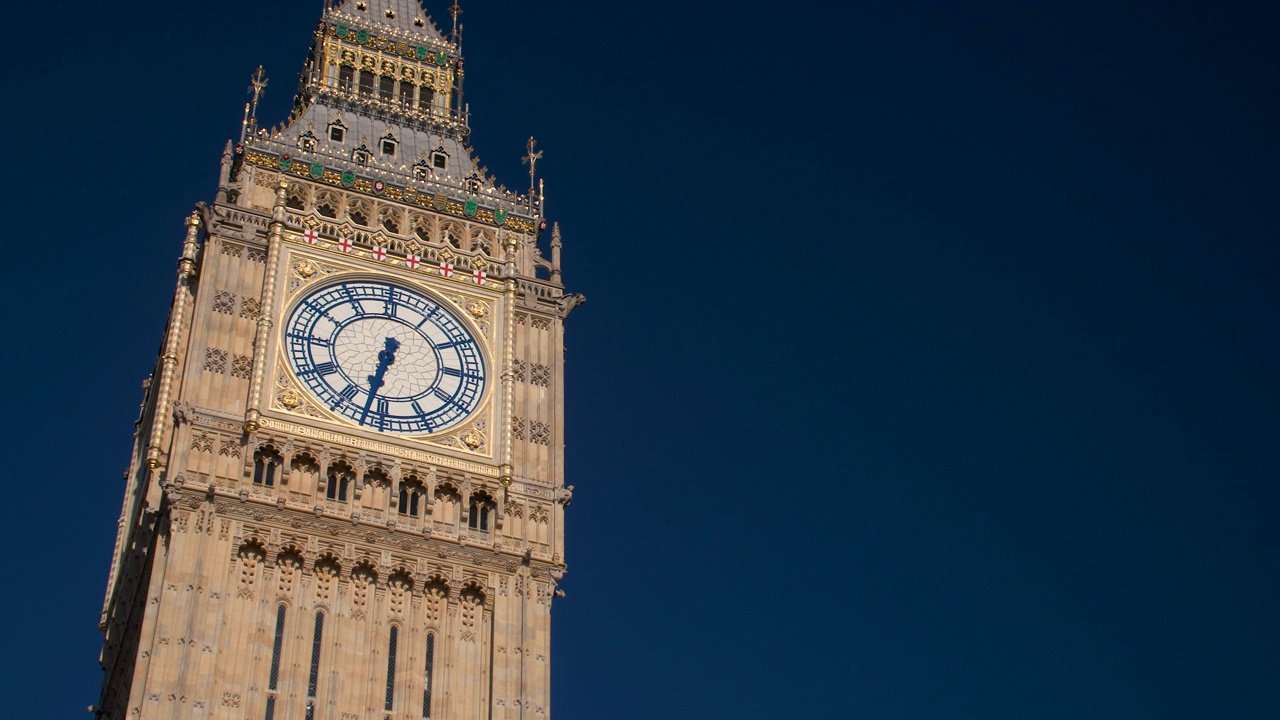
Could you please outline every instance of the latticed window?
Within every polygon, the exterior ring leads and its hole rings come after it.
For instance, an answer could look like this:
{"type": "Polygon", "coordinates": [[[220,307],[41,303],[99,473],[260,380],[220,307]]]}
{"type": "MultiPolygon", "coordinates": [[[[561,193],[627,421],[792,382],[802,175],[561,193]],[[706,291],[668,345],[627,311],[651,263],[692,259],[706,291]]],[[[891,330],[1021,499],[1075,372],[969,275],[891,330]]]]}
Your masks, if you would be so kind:
{"type": "Polygon", "coordinates": [[[512,417],[512,434],[514,438],[521,439],[525,439],[526,436],[525,431],[525,423],[523,419],[518,417],[512,417]]]}
{"type": "Polygon", "coordinates": [[[235,354],[233,358],[232,365],[231,376],[239,378],[248,379],[251,374],[253,362],[251,356],[235,354]]]}
{"type": "Polygon", "coordinates": [[[233,293],[227,291],[217,290],[214,295],[212,308],[213,312],[218,313],[231,315],[235,313],[236,297],[233,293]]]}
{"type": "Polygon", "coordinates": [[[276,625],[273,644],[272,657],[270,668],[268,693],[265,716],[265,720],[274,720],[276,697],[275,691],[277,691],[280,671],[280,663],[284,632],[284,626],[286,614],[286,606],[281,604],[278,608],[276,625]]]}
{"type": "Polygon", "coordinates": [[[239,317],[246,319],[255,320],[259,317],[261,310],[261,305],[260,301],[252,297],[245,297],[241,302],[241,307],[239,317]]]}
{"type": "Polygon", "coordinates": [[[434,633],[428,633],[426,644],[424,684],[423,706],[422,717],[429,719],[431,716],[431,704],[433,680],[435,637],[434,633]]]}
{"type": "Polygon", "coordinates": [[[387,670],[386,690],[384,708],[388,712],[393,710],[397,646],[398,642],[398,626],[392,625],[390,629],[387,670]]]}
{"type": "Polygon", "coordinates": [[[529,431],[529,440],[536,444],[549,445],[550,441],[550,428],[549,424],[537,421],[533,421],[530,426],[529,431]]]}
{"type": "Polygon", "coordinates": [[[534,363],[530,368],[530,383],[536,386],[546,387],[549,386],[551,377],[551,370],[549,366],[534,363]]]}
{"type": "Polygon", "coordinates": [[[314,720],[315,714],[315,705],[319,675],[319,666],[322,644],[323,629],[325,617],[323,611],[316,611],[313,636],[312,650],[308,680],[308,685],[305,720],[314,720]]]}
{"type": "Polygon", "coordinates": [[[224,373],[228,353],[217,348],[207,347],[205,353],[204,370],[217,373],[224,373]]]}
{"type": "Polygon", "coordinates": [[[518,359],[514,361],[513,367],[513,371],[516,381],[525,382],[527,377],[527,362],[518,359]]]}

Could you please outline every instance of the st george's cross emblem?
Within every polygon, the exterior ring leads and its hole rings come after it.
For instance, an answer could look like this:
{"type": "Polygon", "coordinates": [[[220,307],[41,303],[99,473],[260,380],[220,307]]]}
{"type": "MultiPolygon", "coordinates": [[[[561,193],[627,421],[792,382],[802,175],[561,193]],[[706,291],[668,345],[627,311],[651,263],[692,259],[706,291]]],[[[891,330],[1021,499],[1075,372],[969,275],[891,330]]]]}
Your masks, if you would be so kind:
{"type": "Polygon", "coordinates": [[[339,240],[338,244],[339,248],[342,252],[347,253],[351,252],[353,245],[353,240],[344,237],[339,240]]]}
{"type": "Polygon", "coordinates": [[[482,285],[486,283],[487,278],[487,274],[482,270],[476,270],[473,274],[473,278],[476,283],[482,285]]]}
{"type": "Polygon", "coordinates": [[[376,246],[373,251],[373,256],[375,260],[382,261],[386,259],[387,255],[387,249],[381,246],[376,246]]]}
{"type": "Polygon", "coordinates": [[[303,234],[303,238],[305,242],[311,245],[315,245],[319,243],[319,234],[313,229],[307,229],[303,234]]]}
{"type": "Polygon", "coordinates": [[[445,277],[450,277],[454,270],[454,266],[450,263],[446,261],[442,261],[439,266],[441,275],[445,277]]]}
{"type": "Polygon", "coordinates": [[[421,262],[421,258],[415,254],[411,254],[406,257],[404,263],[411,269],[417,269],[421,262]]]}

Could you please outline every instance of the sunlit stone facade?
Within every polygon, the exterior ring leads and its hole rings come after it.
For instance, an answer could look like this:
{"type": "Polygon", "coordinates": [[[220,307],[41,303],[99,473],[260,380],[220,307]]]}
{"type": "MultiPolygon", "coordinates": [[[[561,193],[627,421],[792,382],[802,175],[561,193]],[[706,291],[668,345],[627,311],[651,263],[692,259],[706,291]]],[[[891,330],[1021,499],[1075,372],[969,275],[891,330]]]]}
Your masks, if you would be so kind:
{"type": "Polygon", "coordinates": [[[457,30],[444,35],[414,0],[368,0],[329,7],[315,30],[291,118],[275,128],[259,128],[254,107],[247,108],[243,138],[226,146],[215,200],[187,217],[174,297],[156,366],[146,384],[102,616],[104,685],[96,711],[101,719],[223,718],[227,720],[496,719],[544,720],[550,715],[550,607],[565,569],[562,527],[572,488],[563,484],[563,320],[583,297],[563,292],[559,227],[548,228],[534,142],[529,142],[529,189],[515,193],[493,183],[470,150],[457,30]]]}

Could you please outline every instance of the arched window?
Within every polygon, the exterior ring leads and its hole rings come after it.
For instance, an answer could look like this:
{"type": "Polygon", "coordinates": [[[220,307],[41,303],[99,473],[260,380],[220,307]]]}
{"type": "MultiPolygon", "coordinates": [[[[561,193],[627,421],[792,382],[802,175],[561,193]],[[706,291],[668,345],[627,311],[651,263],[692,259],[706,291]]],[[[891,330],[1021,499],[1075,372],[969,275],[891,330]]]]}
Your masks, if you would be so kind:
{"type": "Polygon", "coordinates": [[[359,95],[372,97],[374,91],[374,74],[371,70],[363,69],[359,71],[359,95]]]}
{"type": "Polygon", "coordinates": [[[491,516],[494,503],[484,493],[475,493],[471,498],[469,509],[469,517],[468,524],[470,529],[486,532],[489,530],[491,516]]]}
{"type": "Polygon", "coordinates": [[[383,75],[379,79],[379,99],[388,102],[393,100],[395,81],[393,77],[383,75]]]}
{"type": "Polygon", "coordinates": [[[319,663],[321,651],[324,621],[324,611],[317,611],[315,617],[312,648],[308,685],[305,720],[314,720],[316,698],[319,674],[319,663]]]}
{"type": "Polygon", "coordinates": [[[392,624],[390,631],[388,650],[388,655],[386,689],[384,709],[389,712],[393,710],[394,692],[397,648],[398,640],[398,627],[392,624]]]}
{"type": "Polygon", "coordinates": [[[402,105],[405,109],[412,109],[414,98],[414,86],[411,82],[405,81],[401,81],[399,88],[399,98],[402,105]]]}
{"type": "Polygon", "coordinates": [[[354,68],[343,64],[339,69],[339,89],[350,92],[353,88],[354,74],[354,68]]]}
{"type": "Polygon", "coordinates": [[[255,454],[254,471],[252,480],[254,484],[266,487],[274,487],[276,478],[281,464],[281,457],[270,446],[259,449],[255,454]]]}
{"type": "Polygon", "coordinates": [[[338,462],[329,468],[326,495],[327,499],[343,502],[347,501],[351,483],[354,478],[354,473],[349,466],[342,462],[338,462]]]}
{"type": "Polygon", "coordinates": [[[399,514],[415,518],[419,516],[421,499],[423,495],[423,488],[415,479],[411,478],[401,482],[399,490],[398,509],[399,514]]]}
{"type": "Polygon", "coordinates": [[[275,707],[279,676],[281,655],[284,632],[284,625],[286,614],[286,606],[282,604],[278,606],[276,625],[274,636],[272,655],[269,678],[268,693],[264,720],[274,720],[275,707]]]}
{"type": "Polygon", "coordinates": [[[431,704],[433,680],[434,655],[435,645],[435,637],[434,633],[428,633],[426,645],[423,706],[422,717],[428,719],[431,717],[431,704]]]}
{"type": "Polygon", "coordinates": [[[434,98],[434,89],[429,86],[424,85],[419,90],[419,109],[430,111],[434,98]]]}

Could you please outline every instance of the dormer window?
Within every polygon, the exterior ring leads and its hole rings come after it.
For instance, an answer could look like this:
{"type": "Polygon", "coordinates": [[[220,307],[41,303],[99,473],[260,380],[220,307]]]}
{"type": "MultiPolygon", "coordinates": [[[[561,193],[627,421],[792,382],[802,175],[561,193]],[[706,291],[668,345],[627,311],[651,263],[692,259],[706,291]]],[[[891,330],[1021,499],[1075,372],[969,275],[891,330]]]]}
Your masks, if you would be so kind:
{"type": "Polygon", "coordinates": [[[316,148],[317,139],[313,132],[309,130],[299,137],[297,144],[298,148],[306,152],[314,152],[316,148]]]}
{"type": "Polygon", "coordinates": [[[380,138],[380,143],[381,155],[389,157],[395,157],[397,146],[397,140],[389,133],[380,138]]]}
{"type": "Polygon", "coordinates": [[[353,161],[362,166],[367,166],[371,160],[372,154],[366,146],[362,144],[353,151],[352,157],[353,161]]]}
{"type": "Polygon", "coordinates": [[[426,181],[430,173],[429,165],[424,161],[418,161],[413,167],[413,176],[415,180],[422,181],[426,181]]]}
{"type": "Polygon", "coordinates": [[[471,194],[478,194],[481,188],[481,184],[478,178],[474,173],[465,180],[466,191],[471,194]]]}
{"type": "Polygon", "coordinates": [[[432,153],[431,162],[433,168],[441,170],[446,170],[448,156],[442,149],[438,149],[432,153]]]}
{"type": "Polygon", "coordinates": [[[345,140],[345,135],[346,127],[340,118],[331,123],[328,127],[329,141],[342,144],[345,140]]]}

